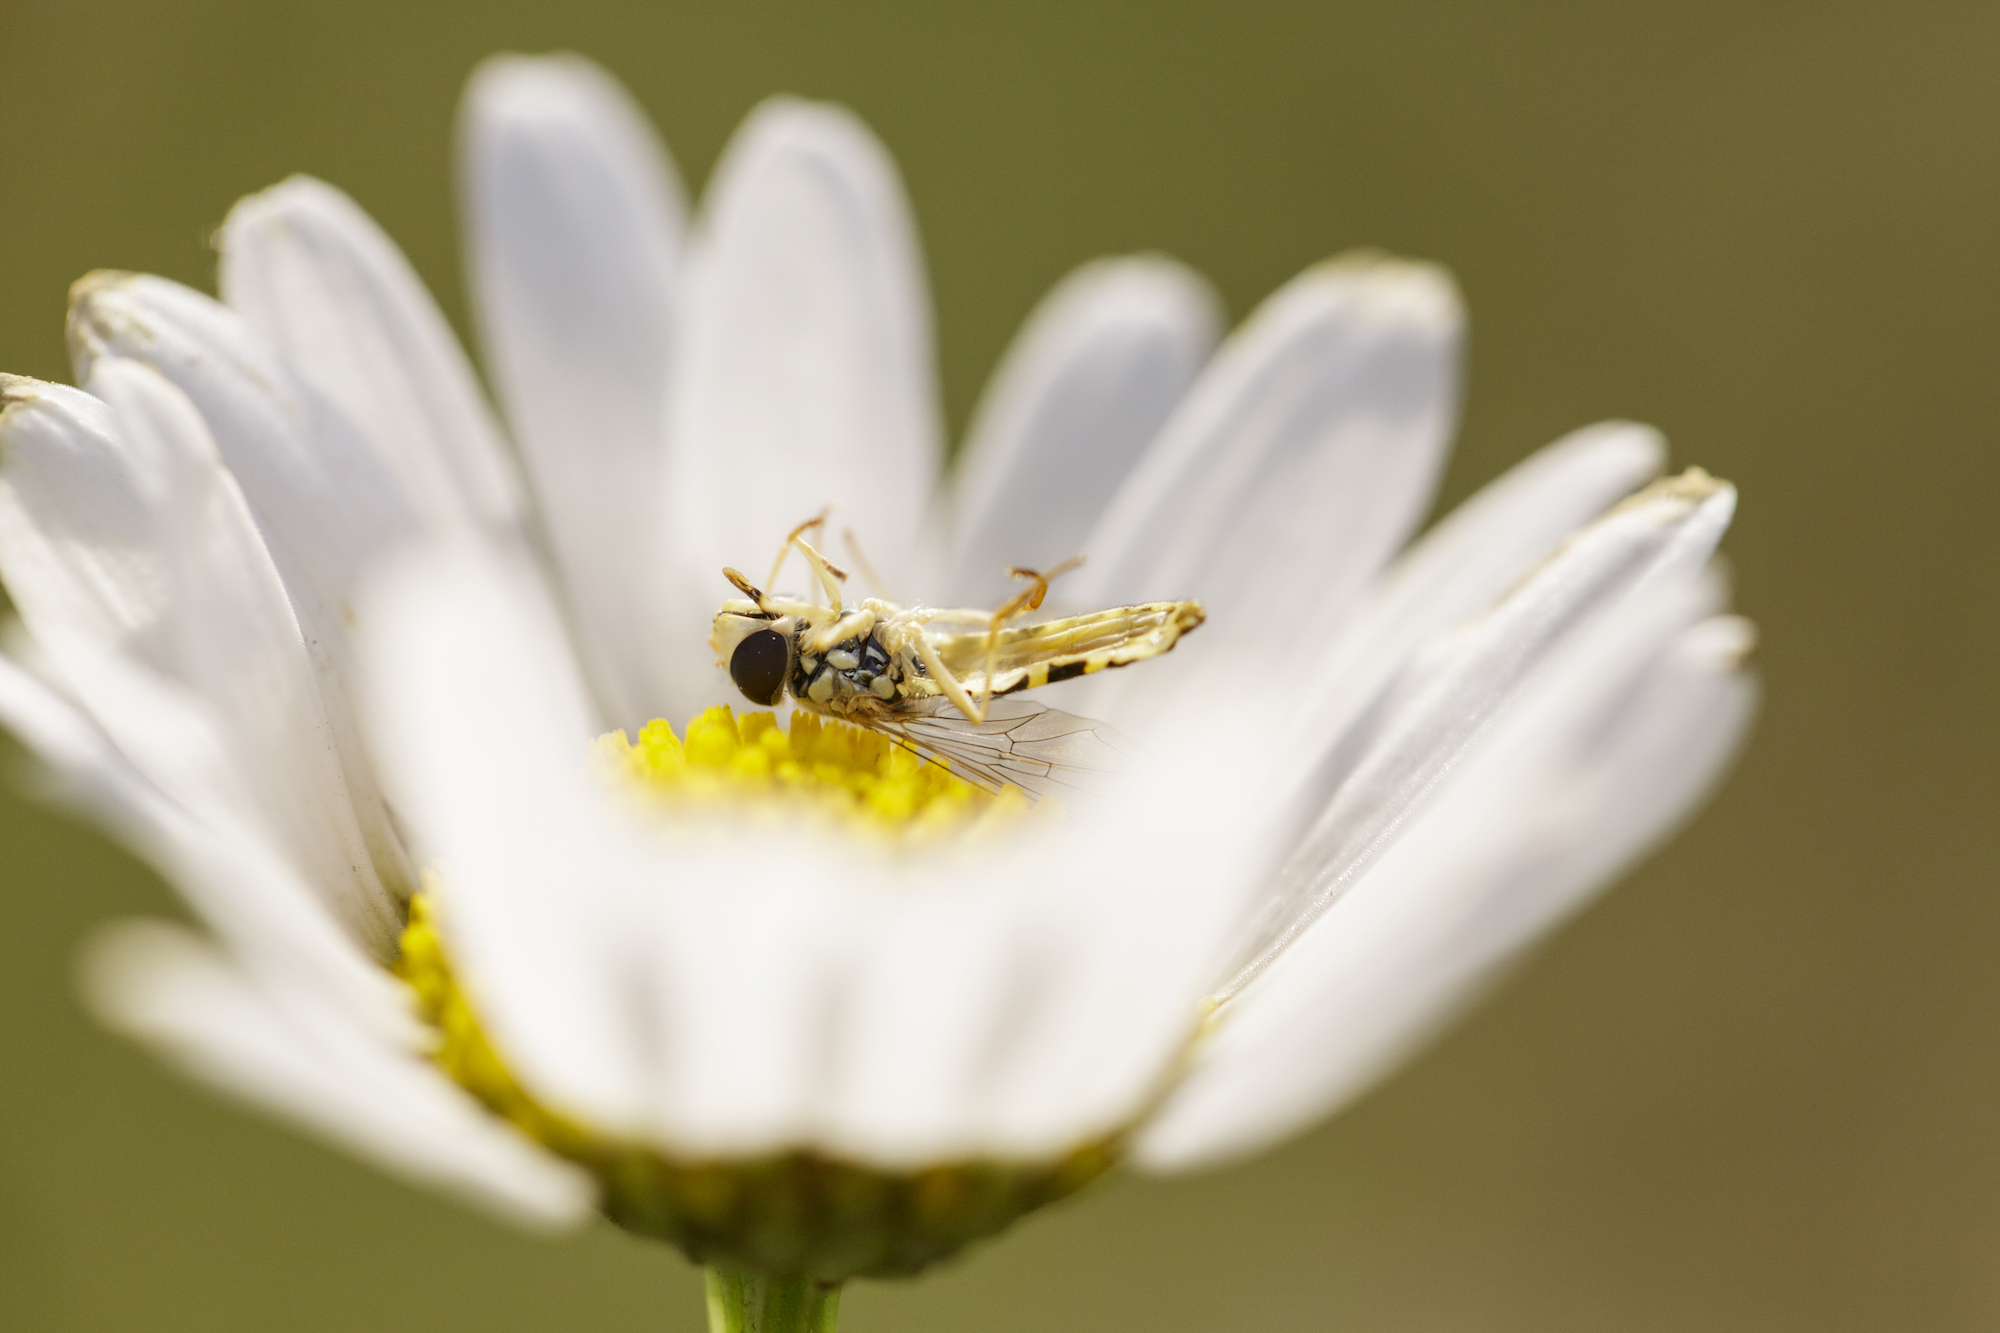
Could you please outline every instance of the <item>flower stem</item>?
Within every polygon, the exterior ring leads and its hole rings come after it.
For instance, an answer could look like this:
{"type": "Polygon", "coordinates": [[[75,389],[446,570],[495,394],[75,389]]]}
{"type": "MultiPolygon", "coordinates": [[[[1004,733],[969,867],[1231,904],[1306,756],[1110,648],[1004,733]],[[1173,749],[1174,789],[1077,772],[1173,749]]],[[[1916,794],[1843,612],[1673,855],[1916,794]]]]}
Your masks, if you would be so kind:
{"type": "Polygon", "coordinates": [[[835,1333],[840,1293],[839,1285],[822,1283],[807,1277],[774,1277],[750,1271],[710,1267],[705,1272],[710,1333],[835,1333]]]}

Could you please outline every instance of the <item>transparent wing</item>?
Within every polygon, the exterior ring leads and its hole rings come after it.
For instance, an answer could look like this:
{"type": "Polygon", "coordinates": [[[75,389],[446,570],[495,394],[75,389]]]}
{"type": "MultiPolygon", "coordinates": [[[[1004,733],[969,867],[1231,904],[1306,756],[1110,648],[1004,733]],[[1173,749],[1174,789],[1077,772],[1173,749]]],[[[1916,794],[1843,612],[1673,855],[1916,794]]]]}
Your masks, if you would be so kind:
{"type": "Polygon", "coordinates": [[[1099,795],[1108,779],[1125,770],[1129,761],[1130,743],[1109,725],[1022,700],[994,699],[984,723],[974,723],[945,699],[916,700],[888,715],[868,719],[867,723],[928,757],[948,761],[953,772],[992,792],[1009,783],[1036,797],[1053,796],[1063,800],[1099,795]]]}

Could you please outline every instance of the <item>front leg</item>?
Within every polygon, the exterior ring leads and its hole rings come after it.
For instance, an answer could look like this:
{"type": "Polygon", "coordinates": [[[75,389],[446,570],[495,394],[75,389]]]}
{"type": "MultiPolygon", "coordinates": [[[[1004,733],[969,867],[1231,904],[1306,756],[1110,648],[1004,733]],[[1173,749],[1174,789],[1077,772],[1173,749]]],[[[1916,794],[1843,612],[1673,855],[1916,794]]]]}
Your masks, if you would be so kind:
{"type": "Polygon", "coordinates": [[[876,622],[876,615],[873,609],[864,608],[833,619],[828,623],[813,630],[801,641],[802,650],[815,655],[822,655],[837,645],[850,639],[866,638],[872,631],[876,622]]]}

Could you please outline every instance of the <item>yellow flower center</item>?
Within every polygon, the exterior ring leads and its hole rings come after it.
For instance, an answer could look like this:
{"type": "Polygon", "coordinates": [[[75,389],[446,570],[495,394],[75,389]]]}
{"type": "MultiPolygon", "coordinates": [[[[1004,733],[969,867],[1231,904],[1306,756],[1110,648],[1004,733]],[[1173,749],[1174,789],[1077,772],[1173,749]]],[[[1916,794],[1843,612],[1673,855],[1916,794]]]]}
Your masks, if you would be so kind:
{"type": "MultiPolygon", "coordinates": [[[[516,1080],[480,1024],[474,1005],[454,974],[435,908],[436,877],[427,873],[424,890],[413,899],[395,970],[413,989],[422,1015],[438,1034],[432,1058],[445,1073],[492,1111],[553,1152],[590,1170],[600,1182],[604,1214],[628,1230],[676,1243],[696,1262],[734,1264],[767,1273],[838,1281],[850,1276],[913,1273],[1102,1175],[1118,1157],[1116,1140],[1089,1142],[1045,1162],[956,1161],[912,1171],[886,1171],[797,1150],[748,1159],[688,1159],[595,1130],[546,1108],[516,1080]]],[[[620,730],[597,740],[597,753],[643,806],[667,814],[725,804],[735,813],[775,821],[811,820],[891,843],[974,836],[1039,812],[1014,788],[992,796],[876,734],[800,712],[786,732],[769,713],[739,717],[718,706],[695,718],[683,739],[661,720],[646,724],[634,741],[620,730]]]]}
{"type": "Polygon", "coordinates": [[[598,739],[598,752],[644,804],[665,812],[727,805],[733,812],[795,825],[802,820],[891,840],[920,841],[944,835],[975,836],[1036,810],[1016,787],[991,795],[952,774],[944,763],[926,759],[881,734],[798,710],[786,731],[769,712],[736,717],[728,706],[715,706],[693,719],[682,740],[664,720],[648,722],[633,741],[621,730],[598,739]]]}

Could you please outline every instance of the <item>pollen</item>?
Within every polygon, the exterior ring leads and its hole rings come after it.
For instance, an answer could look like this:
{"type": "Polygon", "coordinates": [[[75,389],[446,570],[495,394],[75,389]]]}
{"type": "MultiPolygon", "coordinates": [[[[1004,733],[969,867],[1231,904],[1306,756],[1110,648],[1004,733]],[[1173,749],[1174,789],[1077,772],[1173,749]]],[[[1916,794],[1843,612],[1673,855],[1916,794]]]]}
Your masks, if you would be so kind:
{"type": "Polygon", "coordinates": [[[679,737],[664,719],[647,723],[633,740],[622,729],[598,738],[598,757],[642,805],[660,812],[728,808],[731,812],[794,825],[803,820],[887,841],[923,841],[946,835],[973,836],[1036,811],[1017,787],[990,794],[953,774],[945,763],[920,756],[883,735],[802,711],[793,712],[788,730],[771,713],[753,712],[738,718],[728,706],[713,706],[694,718],[679,737]]]}

